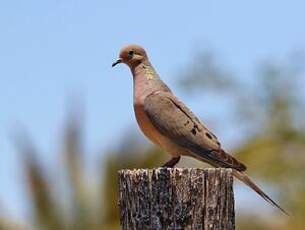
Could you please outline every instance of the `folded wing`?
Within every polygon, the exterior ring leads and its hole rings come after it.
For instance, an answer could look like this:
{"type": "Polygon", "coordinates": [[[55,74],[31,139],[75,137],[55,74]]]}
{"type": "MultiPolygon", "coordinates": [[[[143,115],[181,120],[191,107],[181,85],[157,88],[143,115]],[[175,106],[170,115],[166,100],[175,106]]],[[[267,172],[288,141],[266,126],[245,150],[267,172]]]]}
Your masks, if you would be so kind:
{"type": "Polygon", "coordinates": [[[157,130],[176,144],[189,150],[199,158],[208,162],[214,166],[219,167],[233,168],[239,171],[247,170],[245,166],[223,150],[216,136],[208,130],[190,110],[181,102],[169,92],[162,92],[158,91],[147,96],[144,102],[144,111],[157,130]]]}

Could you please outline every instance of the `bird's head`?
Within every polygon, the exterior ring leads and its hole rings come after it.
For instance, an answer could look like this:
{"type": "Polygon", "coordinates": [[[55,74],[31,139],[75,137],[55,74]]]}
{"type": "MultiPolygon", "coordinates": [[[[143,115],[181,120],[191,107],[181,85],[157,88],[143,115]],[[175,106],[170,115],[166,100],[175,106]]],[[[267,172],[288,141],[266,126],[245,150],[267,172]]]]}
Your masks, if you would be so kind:
{"type": "Polygon", "coordinates": [[[143,62],[147,60],[147,56],[145,50],[141,47],[137,45],[129,45],[124,47],[120,50],[119,57],[112,65],[112,67],[113,67],[120,63],[124,63],[128,65],[130,68],[134,68],[143,62]]]}

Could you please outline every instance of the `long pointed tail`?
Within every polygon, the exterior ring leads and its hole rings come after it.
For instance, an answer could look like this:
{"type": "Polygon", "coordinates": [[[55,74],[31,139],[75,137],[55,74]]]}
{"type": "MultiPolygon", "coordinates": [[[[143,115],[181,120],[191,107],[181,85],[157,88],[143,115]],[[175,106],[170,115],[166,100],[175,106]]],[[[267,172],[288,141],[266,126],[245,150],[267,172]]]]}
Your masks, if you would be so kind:
{"type": "Polygon", "coordinates": [[[243,182],[251,188],[257,193],[266,201],[279,209],[284,213],[289,216],[289,214],[274,201],[265,193],[243,172],[240,172],[234,169],[232,169],[233,173],[233,175],[239,179],[239,180],[243,182]]]}

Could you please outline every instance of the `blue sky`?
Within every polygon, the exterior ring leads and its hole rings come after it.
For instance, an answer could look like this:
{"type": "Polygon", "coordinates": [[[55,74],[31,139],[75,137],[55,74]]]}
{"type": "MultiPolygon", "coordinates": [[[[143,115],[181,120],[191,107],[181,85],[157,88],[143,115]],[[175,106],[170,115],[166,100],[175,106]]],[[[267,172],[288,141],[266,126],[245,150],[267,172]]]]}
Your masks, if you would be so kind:
{"type": "MultiPolygon", "coordinates": [[[[0,2],[0,140],[0,213],[3,205],[14,215],[23,216],[25,209],[20,166],[18,156],[9,137],[19,125],[25,126],[38,148],[44,151],[43,162],[54,161],[54,152],[59,151],[58,144],[70,97],[76,95],[84,101],[86,112],[86,145],[90,153],[115,146],[115,141],[122,137],[127,129],[131,127],[136,129],[132,106],[132,83],[130,73],[126,67],[111,68],[112,61],[116,59],[119,49],[126,43],[137,43],[145,47],[148,52],[152,62],[164,80],[172,86],[175,81],[174,77],[186,66],[189,60],[197,50],[211,49],[217,51],[228,66],[231,66],[246,77],[253,71],[253,65],[267,58],[281,58],[293,51],[305,48],[304,10],[305,3],[301,1],[208,1],[152,1],[148,3],[141,1],[74,1],[70,0],[60,1],[20,1],[13,0],[0,2]]],[[[224,142],[228,142],[227,136],[218,133],[224,142]]],[[[192,103],[193,109],[200,112],[199,105],[192,103]]],[[[179,95],[184,95],[173,85],[174,90],[179,95]]]]}

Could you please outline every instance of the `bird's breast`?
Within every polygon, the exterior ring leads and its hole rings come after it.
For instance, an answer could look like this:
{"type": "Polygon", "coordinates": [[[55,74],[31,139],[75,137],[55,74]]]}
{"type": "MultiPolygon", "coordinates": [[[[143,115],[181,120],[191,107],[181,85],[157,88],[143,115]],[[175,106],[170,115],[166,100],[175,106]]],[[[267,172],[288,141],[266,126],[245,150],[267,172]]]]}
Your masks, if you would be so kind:
{"type": "Polygon", "coordinates": [[[177,145],[160,133],[153,125],[150,120],[145,113],[143,106],[138,104],[134,104],[134,107],[136,119],[141,130],[148,139],[165,151],[175,157],[181,155],[188,155],[187,150],[177,145]]]}
{"type": "Polygon", "coordinates": [[[158,145],[160,145],[160,141],[161,135],[152,124],[147,116],[144,111],[143,105],[135,104],[134,105],[134,109],[137,122],[141,130],[147,138],[148,138],[154,143],[158,145]]]}

